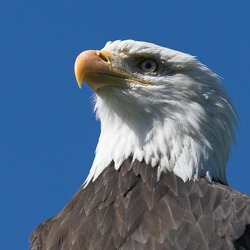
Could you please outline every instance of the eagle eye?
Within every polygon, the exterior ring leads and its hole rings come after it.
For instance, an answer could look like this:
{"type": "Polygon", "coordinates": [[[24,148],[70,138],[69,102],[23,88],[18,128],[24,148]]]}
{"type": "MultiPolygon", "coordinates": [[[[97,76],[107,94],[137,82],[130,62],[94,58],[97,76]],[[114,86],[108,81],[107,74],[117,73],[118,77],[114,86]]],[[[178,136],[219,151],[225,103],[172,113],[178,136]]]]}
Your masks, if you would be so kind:
{"type": "Polygon", "coordinates": [[[144,72],[148,73],[155,72],[157,69],[157,64],[154,60],[150,59],[146,59],[141,61],[140,62],[138,65],[140,69],[144,72]]]}

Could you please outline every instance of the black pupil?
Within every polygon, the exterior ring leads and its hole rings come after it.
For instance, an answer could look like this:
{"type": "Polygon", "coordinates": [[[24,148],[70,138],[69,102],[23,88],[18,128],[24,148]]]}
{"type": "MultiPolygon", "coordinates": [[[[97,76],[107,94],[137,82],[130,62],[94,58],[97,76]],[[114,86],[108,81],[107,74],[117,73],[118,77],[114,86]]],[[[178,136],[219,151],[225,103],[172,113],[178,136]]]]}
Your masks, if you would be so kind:
{"type": "Polygon", "coordinates": [[[145,68],[149,69],[153,66],[152,65],[150,62],[146,62],[148,63],[145,63],[144,67],[145,65],[145,68]]]}

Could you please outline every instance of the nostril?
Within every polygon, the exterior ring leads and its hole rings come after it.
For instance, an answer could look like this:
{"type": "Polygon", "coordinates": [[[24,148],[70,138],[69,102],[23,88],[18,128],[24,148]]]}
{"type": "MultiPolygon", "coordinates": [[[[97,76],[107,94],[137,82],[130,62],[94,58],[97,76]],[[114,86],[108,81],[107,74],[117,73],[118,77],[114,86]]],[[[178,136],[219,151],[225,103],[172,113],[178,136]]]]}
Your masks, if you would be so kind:
{"type": "Polygon", "coordinates": [[[102,60],[105,62],[108,62],[106,63],[110,62],[109,58],[105,55],[106,54],[99,51],[97,51],[97,54],[100,58],[102,60]]]}
{"type": "Polygon", "coordinates": [[[108,62],[109,61],[107,57],[104,57],[106,56],[101,53],[99,55],[99,56],[103,61],[108,62]]]}

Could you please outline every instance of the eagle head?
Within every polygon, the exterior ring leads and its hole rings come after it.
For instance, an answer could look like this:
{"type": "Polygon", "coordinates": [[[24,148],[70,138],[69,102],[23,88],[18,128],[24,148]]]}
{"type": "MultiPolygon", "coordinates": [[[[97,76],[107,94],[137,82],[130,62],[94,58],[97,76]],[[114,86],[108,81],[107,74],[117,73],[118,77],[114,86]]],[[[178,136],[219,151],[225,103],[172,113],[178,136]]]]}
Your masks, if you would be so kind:
{"type": "Polygon", "coordinates": [[[185,181],[205,176],[211,179],[216,179],[226,183],[226,164],[229,158],[231,145],[234,140],[234,128],[237,124],[237,116],[230,99],[221,85],[218,76],[212,72],[191,55],[149,43],[130,40],[108,42],[103,49],[85,51],[78,56],[75,63],[75,73],[78,84],[81,88],[83,81],[95,91],[95,111],[101,123],[101,133],[96,150],[96,154],[87,182],[95,180],[102,171],[113,161],[117,171],[123,162],[131,156],[132,160],[144,161],[149,165],[158,168],[159,178],[162,173],[169,171],[174,173],[185,181]]]}

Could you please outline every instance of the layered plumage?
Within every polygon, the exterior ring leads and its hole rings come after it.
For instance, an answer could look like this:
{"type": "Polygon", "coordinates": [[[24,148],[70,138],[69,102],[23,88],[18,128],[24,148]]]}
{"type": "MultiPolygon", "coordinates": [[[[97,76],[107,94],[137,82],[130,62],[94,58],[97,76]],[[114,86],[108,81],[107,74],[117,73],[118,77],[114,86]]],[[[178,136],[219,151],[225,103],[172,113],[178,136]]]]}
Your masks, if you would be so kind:
{"type": "Polygon", "coordinates": [[[149,43],[128,40],[107,43],[103,50],[83,52],[77,59],[75,69],[78,83],[85,81],[96,93],[95,111],[101,122],[101,133],[96,151],[96,155],[87,180],[79,191],[60,213],[40,225],[31,235],[32,249],[235,249],[250,249],[250,198],[226,186],[226,164],[230,154],[230,147],[234,140],[234,127],[237,123],[236,113],[229,98],[220,84],[218,77],[193,57],[187,54],[165,48],[149,43]]]}

